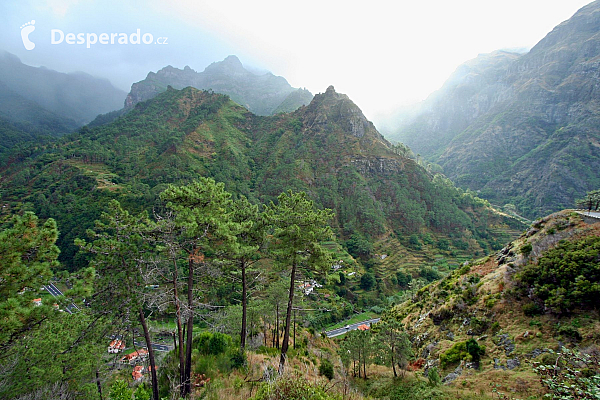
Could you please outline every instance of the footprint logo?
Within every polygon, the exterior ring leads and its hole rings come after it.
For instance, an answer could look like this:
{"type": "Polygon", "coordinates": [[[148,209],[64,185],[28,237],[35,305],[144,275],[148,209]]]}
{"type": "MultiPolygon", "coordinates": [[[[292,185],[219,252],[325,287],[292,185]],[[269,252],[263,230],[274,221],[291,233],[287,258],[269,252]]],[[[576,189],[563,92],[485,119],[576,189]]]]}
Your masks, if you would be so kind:
{"type": "Polygon", "coordinates": [[[21,35],[24,47],[28,50],[33,50],[35,47],[35,43],[29,40],[29,34],[33,32],[35,29],[35,20],[31,20],[33,21],[28,22],[20,27],[21,31],[21,35]]]}

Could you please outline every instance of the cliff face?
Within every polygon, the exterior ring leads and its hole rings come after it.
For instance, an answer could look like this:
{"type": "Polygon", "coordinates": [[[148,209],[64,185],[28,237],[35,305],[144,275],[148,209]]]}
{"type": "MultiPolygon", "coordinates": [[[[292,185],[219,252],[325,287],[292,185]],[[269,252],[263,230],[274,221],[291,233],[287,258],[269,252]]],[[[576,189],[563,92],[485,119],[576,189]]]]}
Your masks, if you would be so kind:
{"type": "Polygon", "coordinates": [[[462,186],[478,191],[485,197],[500,204],[515,203],[524,214],[532,217],[570,206],[574,199],[599,186],[600,179],[595,171],[600,167],[599,91],[600,65],[600,2],[596,1],[578,11],[572,18],[559,25],[534,47],[529,53],[521,55],[499,52],[481,56],[459,68],[451,80],[427,102],[420,116],[402,129],[396,137],[410,145],[414,150],[442,166],[446,175],[462,186]]]}
{"type": "Polygon", "coordinates": [[[130,109],[138,103],[152,98],[166,90],[168,86],[178,89],[182,89],[189,86],[204,90],[212,90],[216,92],[229,95],[233,100],[257,115],[270,115],[282,112],[290,112],[310,102],[312,95],[309,91],[292,88],[284,78],[268,73],[260,76],[246,70],[236,56],[228,56],[225,60],[211,64],[202,72],[197,72],[187,66],[183,70],[168,66],[155,73],[151,71],[145,80],[133,84],[130,92],[125,101],[125,109],[130,109]]]}

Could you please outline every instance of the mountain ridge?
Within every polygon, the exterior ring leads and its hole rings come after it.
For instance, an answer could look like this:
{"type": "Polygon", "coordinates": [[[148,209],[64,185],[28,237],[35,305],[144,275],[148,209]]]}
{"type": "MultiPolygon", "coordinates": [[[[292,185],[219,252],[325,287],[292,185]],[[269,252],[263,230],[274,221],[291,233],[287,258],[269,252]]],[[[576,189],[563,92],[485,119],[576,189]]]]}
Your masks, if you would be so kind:
{"type": "Polygon", "coordinates": [[[151,207],[161,189],[168,183],[186,183],[199,176],[208,176],[225,183],[226,189],[236,195],[244,195],[254,202],[266,204],[288,189],[307,192],[319,207],[332,208],[336,213],[335,228],[342,239],[365,237],[375,240],[383,235],[400,235],[430,231],[443,235],[467,235],[472,239],[466,247],[476,252],[497,246],[501,235],[486,233],[493,224],[512,224],[496,214],[485,203],[455,188],[441,177],[435,177],[413,160],[398,154],[346,95],[336,93],[333,87],[315,97],[311,103],[291,113],[267,117],[254,115],[224,95],[188,87],[181,90],[171,88],[151,100],[137,104],[131,111],[111,123],[93,128],[85,127],[61,140],[60,145],[49,145],[1,170],[0,199],[14,205],[30,200],[41,217],[56,217],[68,234],[59,240],[63,249],[63,260],[74,256],[75,249],[64,249],[99,212],[102,198],[117,198],[136,207],[151,207]],[[78,215],[65,211],[80,208],[78,215]],[[62,180],[69,176],[68,184],[62,180]]]}
{"type": "Polygon", "coordinates": [[[135,104],[152,98],[170,86],[176,89],[182,89],[188,86],[204,90],[211,90],[228,95],[236,102],[258,115],[272,115],[283,105],[282,111],[292,111],[302,105],[306,105],[312,98],[312,94],[306,90],[292,88],[284,77],[276,76],[269,72],[259,75],[246,70],[240,60],[235,55],[230,55],[222,61],[212,63],[202,72],[197,72],[186,65],[182,70],[169,65],[156,72],[150,72],[144,80],[133,84],[124,104],[125,111],[131,109],[135,104]],[[289,97],[295,92],[296,96],[289,97]]]}
{"type": "Polygon", "coordinates": [[[395,138],[402,140],[427,159],[441,165],[446,175],[458,185],[478,192],[483,197],[499,205],[514,204],[526,216],[532,218],[572,205],[575,199],[600,186],[600,180],[594,172],[600,165],[600,153],[596,144],[600,138],[598,124],[600,113],[599,93],[596,85],[600,63],[600,2],[596,1],[579,10],[573,17],[557,26],[528,53],[521,55],[497,52],[481,56],[457,69],[476,71],[473,75],[465,74],[456,76],[445,85],[443,90],[431,96],[433,104],[419,117],[403,128],[395,138]]]}

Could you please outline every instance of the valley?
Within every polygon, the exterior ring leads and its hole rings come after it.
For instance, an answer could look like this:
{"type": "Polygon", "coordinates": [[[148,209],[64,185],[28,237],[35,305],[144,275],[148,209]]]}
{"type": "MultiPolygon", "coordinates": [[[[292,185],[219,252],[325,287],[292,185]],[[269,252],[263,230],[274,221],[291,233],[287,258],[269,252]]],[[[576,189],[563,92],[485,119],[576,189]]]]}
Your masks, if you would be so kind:
{"type": "Polygon", "coordinates": [[[284,77],[249,67],[232,54],[200,71],[169,65],[149,72],[126,93],[103,79],[26,65],[10,53],[0,54],[0,264],[0,399],[145,399],[310,399],[318,400],[407,399],[595,399],[600,391],[600,319],[597,300],[600,290],[600,198],[598,104],[600,2],[596,0],[553,29],[530,51],[499,50],[463,63],[437,92],[390,124],[383,135],[349,96],[330,85],[317,94],[291,85],[284,77]]]}

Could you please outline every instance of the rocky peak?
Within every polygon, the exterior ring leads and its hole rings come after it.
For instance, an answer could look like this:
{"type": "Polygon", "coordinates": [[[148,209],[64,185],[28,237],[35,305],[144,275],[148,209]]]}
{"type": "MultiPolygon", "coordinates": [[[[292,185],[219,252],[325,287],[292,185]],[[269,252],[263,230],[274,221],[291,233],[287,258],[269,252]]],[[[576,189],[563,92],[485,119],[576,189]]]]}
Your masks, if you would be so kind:
{"type": "Polygon", "coordinates": [[[231,75],[246,74],[251,74],[243,66],[240,60],[234,55],[230,55],[223,60],[219,62],[215,62],[209,65],[203,72],[208,73],[212,74],[215,73],[231,75]]]}
{"type": "Polygon", "coordinates": [[[379,142],[386,147],[390,145],[376,129],[370,120],[369,122],[361,110],[347,95],[336,92],[333,86],[329,86],[325,92],[326,93],[316,94],[312,101],[303,111],[303,117],[305,125],[309,127],[312,131],[324,133],[329,131],[332,123],[338,126],[347,134],[349,134],[361,140],[373,140],[379,142]]]}

